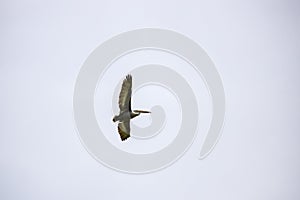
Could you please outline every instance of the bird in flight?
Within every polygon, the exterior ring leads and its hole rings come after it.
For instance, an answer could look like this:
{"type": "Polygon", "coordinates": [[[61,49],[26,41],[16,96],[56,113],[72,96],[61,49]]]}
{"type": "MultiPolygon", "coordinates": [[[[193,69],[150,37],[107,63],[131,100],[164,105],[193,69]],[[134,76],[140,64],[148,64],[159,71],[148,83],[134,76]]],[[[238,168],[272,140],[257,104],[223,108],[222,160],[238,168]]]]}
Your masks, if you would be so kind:
{"type": "Polygon", "coordinates": [[[142,113],[150,113],[150,111],[136,110],[131,111],[131,105],[132,85],[132,77],[129,73],[123,81],[121,91],[119,95],[119,103],[118,101],[120,111],[119,115],[115,115],[113,118],[113,122],[118,122],[118,131],[122,141],[123,141],[130,137],[130,120],[135,117],[141,114],[142,113]]]}

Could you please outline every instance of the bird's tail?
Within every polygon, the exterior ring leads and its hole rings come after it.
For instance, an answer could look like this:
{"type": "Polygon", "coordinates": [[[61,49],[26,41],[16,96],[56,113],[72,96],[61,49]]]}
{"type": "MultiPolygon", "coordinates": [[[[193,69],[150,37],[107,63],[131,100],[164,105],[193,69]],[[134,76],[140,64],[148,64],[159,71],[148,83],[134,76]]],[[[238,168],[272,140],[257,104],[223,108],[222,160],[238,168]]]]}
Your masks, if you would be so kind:
{"type": "Polygon", "coordinates": [[[118,116],[114,116],[112,120],[114,122],[118,121],[118,116]]]}

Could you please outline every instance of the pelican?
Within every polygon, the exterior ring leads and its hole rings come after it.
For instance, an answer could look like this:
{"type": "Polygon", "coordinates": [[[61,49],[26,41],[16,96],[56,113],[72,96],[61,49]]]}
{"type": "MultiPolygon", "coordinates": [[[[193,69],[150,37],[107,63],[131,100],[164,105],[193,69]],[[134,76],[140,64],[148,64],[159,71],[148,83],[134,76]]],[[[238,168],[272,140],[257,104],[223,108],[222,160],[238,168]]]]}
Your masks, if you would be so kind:
{"type": "Polygon", "coordinates": [[[123,81],[121,90],[119,96],[119,103],[118,101],[120,112],[119,110],[119,115],[115,115],[112,120],[114,121],[112,122],[119,122],[118,125],[118,131],[122,141],[123,141],[130,137],[130,120],[138,116],[142,113],[151,113],[150,111],[136,110],[131,111],[131,105],[132,85],[132,77],[129,73],[123,81]]]}

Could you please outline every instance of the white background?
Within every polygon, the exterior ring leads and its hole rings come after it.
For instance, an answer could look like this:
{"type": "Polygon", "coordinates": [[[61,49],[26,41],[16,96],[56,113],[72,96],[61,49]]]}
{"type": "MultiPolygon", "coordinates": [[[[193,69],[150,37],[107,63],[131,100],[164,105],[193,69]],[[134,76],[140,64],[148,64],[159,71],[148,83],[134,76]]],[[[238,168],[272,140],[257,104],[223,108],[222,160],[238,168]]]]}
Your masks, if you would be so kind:
{"type": "Polygon", "coordinates": [[[15,199],[151,199],[269,199],[300,199],[300,135],[299,120],[300,116],[299,73],[300,56],[299,3],[294,1],[157,1],[27,1],[6,0],[0,2],[0,89],[1,93],[0,110],[0,199],[6,200],[15,199]],[[81,144],[76,132],[73,119],[72,98],[75,81],[82,64],[92,50],[110,37],[125,31],[145,27],[150,27],[170,29],[188,36],[202,46],[214,62],[221,75],[225,89],[227,103],[226,122],[221,139],[212,153],[204,160],[198,160],[200,143],[195,142],[186,154],[178,162],[166,169],[152,174],[142,175],[132,175],[120,173],[103,166],[91,157],[81,144]]]}

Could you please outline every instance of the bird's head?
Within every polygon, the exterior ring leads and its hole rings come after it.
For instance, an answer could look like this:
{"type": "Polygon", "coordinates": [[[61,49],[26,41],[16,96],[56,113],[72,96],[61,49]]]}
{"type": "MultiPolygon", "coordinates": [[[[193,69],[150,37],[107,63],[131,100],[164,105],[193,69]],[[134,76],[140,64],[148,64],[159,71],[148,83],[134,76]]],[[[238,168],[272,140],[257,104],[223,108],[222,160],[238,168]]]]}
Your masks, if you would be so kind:
{"type": "Polygon", "coordinates": [[[150,113],[150,111],[134,110],[133,111],[131,114],[131,118],[135,118],[135,117],[140,115],[142,113],[150,113]]]}
{"type": "Polygon", "coordinates": [[[137,110],[133,110],[133,112],[139,115],[142,113],[152,113],[149,111],[137,110]]]}

